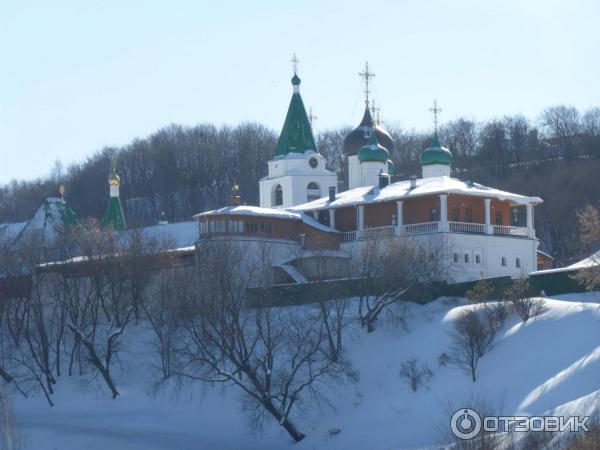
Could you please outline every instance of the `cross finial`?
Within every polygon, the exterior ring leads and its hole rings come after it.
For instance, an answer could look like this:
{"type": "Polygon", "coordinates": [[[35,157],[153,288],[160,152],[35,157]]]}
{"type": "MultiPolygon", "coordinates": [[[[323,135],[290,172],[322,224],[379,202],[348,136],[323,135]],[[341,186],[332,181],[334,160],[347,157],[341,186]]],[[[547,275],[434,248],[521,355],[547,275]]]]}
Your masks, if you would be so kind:
{"type": "Polygon", "coordinates": [[[318,115],[317,117],[313,112],[312,107],[310,107],[309,110],[309,119],[311,127],[313,126],[313,121],[317,119],[318,119],[318,115]]]}
{"type": "Polygon", "coordinates": [[[371,102],[371,111],[377,125],[380,121],[379,113],[381,108],[375,106],[375,100],[374,98],[371,102]]]}
{"type": "Polygon", "coordinates": [[[364,72],[359,73],[359,76],[363,77],[365,80],[365,103],[368,108],[369,105],[369,93],[370,95],[369,82],[370,78],[375,77],[375,73],[370,72],[368,62],[366,62],[364,72]]]}
{"type": "Polygon", "coordinates": [[[112,172],[113,175],[116,174],[117,157],[115,153],[111,158],[111,162],[112,172]]]}
{"type": "Polygon", "coordinates": [[[293,58],[289,61],[292,62],[293,66],[293,71],[296,76],[297,72],[298,66],[299,61],[295,53],[293,53],[293,58]]]}
{"type": "Polygon", "coordinates": [[[438,100],[434,99],[433,107],[428,110],[433,113],[434,117],[434,131],[437,135],[438,127],[438,116],[442,109],[438,107],[437,101],[438,100]]]}

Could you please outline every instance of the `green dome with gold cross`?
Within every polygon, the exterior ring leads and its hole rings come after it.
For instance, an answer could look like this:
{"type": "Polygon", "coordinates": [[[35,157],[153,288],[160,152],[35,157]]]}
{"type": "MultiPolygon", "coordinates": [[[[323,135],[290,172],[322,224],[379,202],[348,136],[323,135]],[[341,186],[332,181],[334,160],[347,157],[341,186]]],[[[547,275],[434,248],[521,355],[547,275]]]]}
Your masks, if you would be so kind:
{"type": "Polygon", "coordinates": [[[420,162],[422,166],[432,165],[436,164],[447,165],[451,165],[453,162],[453,156],[449,149],[441,146],[438,136],[436,131],[433,137],[431,145],[422,152],[420,156],[420,162]]]}

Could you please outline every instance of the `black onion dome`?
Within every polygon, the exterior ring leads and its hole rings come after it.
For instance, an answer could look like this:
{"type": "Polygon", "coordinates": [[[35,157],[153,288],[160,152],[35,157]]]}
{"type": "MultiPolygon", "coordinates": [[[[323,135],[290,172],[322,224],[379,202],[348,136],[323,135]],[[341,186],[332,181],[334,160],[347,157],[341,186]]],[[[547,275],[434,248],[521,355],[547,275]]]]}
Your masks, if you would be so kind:
{"type": "Polygon", "coordinates": [[[368,144],[372,130],[374,129],[378,143],[383,147],[390,152],[394,149],[394,143],[389,133],[384,128],[379,125],[374,123],[369,109],[367,106],[362,120],[358,127],[349,133],[345,138],[343,144],[343,151],[347,156],[356,155],[358,154],[359,150],[368,144]]]}

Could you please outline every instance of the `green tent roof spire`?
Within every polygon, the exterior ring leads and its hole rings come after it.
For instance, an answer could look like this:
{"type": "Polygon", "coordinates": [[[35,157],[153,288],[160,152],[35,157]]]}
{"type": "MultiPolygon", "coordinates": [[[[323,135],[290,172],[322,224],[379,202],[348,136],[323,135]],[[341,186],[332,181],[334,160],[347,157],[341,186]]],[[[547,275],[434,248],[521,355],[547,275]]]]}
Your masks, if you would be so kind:
{"type": "Polygon", "coordinates": [[[113,156],[112,163],[112,169],[109,178],[110,197],[101,224],[102,228],[111,228],[114,230],[125,230],[127,227],[124,213],[120,198],[120,184],[121,182],[119,177],[116,173],[116,158],[113,156]]]}
{"type": "Polygon", "coordinates": [[[283,157],[290,153],[304,153],[309,151],[318,152],[316,143],[308,116],[299,91],[299,87],[301,80],[294,69],[294,74],[291,80],[293,87],[293,93],[286,117],[277,145],[275,157],[283,157]]]}

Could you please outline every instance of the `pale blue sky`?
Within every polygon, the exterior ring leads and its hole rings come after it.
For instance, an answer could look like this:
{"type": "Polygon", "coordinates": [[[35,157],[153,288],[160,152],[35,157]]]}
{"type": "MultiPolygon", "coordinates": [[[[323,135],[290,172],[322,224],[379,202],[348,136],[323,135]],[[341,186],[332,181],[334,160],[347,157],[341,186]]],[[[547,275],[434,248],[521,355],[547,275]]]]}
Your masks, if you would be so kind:
{"type": "Polygon", "coordinates": [[[484,119],[518,112],[534,119],[544,107],[563,102],[583,109],[600,104],[600,29],[600,2],[596,0],[408,1],[153,1],[5,1],[0,2],[0,143],[1,147],[0,184],[14,178],[31,178],[48,173],[56,158],[67,163],[83,159],[106,145],[122,145],[171,123],[190,125],[202,122],[235,124],[255,120],[279,131],[290,99],[291,53],[297,52],[304,102],[317,113],[316,129],[356,123],[361,117],[360,71],[367,59],[376,74],[373,90],[384,121],[422,130],[431,126],[429,108],[435,96],[443,109],[441,122],[461,116],[484,119]]]}

